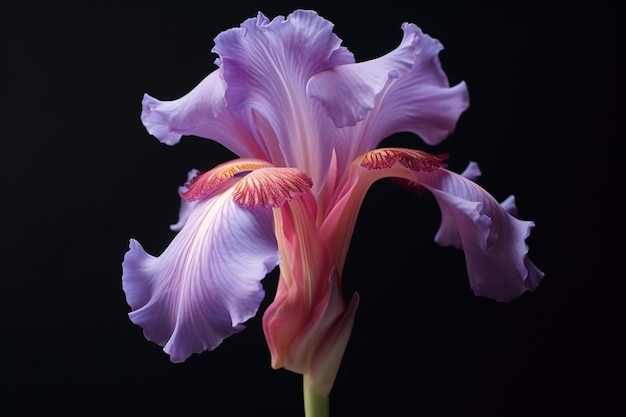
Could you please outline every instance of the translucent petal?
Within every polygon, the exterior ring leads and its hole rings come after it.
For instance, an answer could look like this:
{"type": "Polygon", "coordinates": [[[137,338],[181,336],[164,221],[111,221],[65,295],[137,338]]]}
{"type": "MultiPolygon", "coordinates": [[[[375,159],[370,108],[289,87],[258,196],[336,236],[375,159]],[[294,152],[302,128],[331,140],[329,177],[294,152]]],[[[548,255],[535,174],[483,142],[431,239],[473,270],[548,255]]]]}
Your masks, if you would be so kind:
{"type": "Polygon", "coordinates": [[[335,147],[337,171],[343,173],[354,159],[360,155],[376,148],[384,138],[399,132],[411,132],[417,134],[427,143],[433,145],[439,143],[452,133],[460,116],[470,106],[467,88],[463,82],[451,87],[439,61],[438,54],[443,47],[439,41],[425,34],[416,25],[405,23],[402,27],[404,35],[398,48],[386,55],[371,61],[339,66],[315,75],[308,84],[309,93],[320,101],[337,126],[346,126],[335,132],[335,147]]]}
{"type": "Polygon", "coordinates": [[[416,25],[405,23],[402,27],[404,35],[398,48],[383,57],[369,61],[336,67],[315,75],[308,84],[309,94],[320,101],[337,126],[352,126],[362,121],[356,129],[340,134],[343,139],[338,144],[339,165],[345,165],[343,159],[351,160],[358,155],[375,148],[385,137],[398,132],[412,132],[421,136],[424,141],[432,145],[440,142],[452,132],[461,114],[469,105],[468,91],[464,82],[451,88],[439,61],[438,54],[443,47],[440,42],[423,33],[416,25]]]}
{"type": "Polygon", "coordinates": [[[528,290],[534,290],[544,275],[527,257],[528,247],[525,242],[534,226],[533,222],[520,220],[514,217],[487,192],[469,179],[445,170],[439,170],[432,173],[417,173],[418,181],[432,191],[442,210],[442,224],[435,239],[439,244],[460,247],[464,250],[470,284],[475,294],[488,297],[500,301],[510,301],[528,290]]]}
{"type": "Polygon", "coordinates": [[[286,18],[279,16],[270,21],[261,14],[244,22],[241,27],[228,30],[216,37],[214,51],[220,55],[225,82],[227,83],[226,98],[229,107],[249,126],[253,126],[267,152],[269,161],[276,165],[285,165],[301,169],[313,178],[316,188],[323,183],[332,154],[332,131],[334,127],[318,103],[306,96],[305,87],[310,77],[316,73],[337,64],[354,62],[353,55],[340,45],[341,41],[332,31],[333,25],[312,11],[297,10],[286,18]],[[285,161],[279,160],[275,153],[278,149],[285,161]]]}
{"type": "Polygon", "coordinates": [[[254,316],[264,295],[261,279],[279,263],[276,241],[273,234],[271,211],[260,208],[250,209],[238,206],[232,200],[232,184],[228,184],[222,192],[208,199],[195,203],[184,226],[164,252],[158,258],[147,254],[136,240],[131,240],[123,265],[123,288],[132,311],[129,316],[132,321],[142,327],[146,338],[162,346],[173,362],[182,362],[192,354],[214,349],[227,337],[241,330],[245,321],[254,316]]]}
{"type": "MultiPolygon", "coordinates": [[[[534,222],[518,220],[506,210],[511,208],[511,201],[505,201],[502,206],[486,191],[470,179],[442,168],[428,169],[428,164],[420,165],[420,160],[414,157],[424,154],[414,150],[390,149],[380,149],[370,152],[374,157],[362,157],[361,161],[378,162],[372,165],[362,164],[357,160],[351,167],[350,174],[336,203],[322,225],[321,231],[326,240],[333,243],[330,249],[335,257],[334,262],[339,265],[343,264],[360,205],[369,187],[379,179],[387,177],[398,177],[417,182],[431,191],[439,204],[442,214],[442,221],[435,238],[436,242],[445,246],[452,246],[464,249],[470,284],[476,294],[502,301],[509,301],[526,291],[535,289],[544,275],[527,257],[528,247],[525,242],[534,226],[534,222]],[[380,158],[391,158],[385,165],[380,158]],[[398,153],[403,153],[403,158],[398,157],[398,153]]],[[[466,173],[471,177],[478,173],[472,165],[466,173]]]]}
{"type": "Polygon", "coordinates": [[[214,140],[221,144],[239,156],[244,157],[267,159],[268,155],[260,146],[254,130],[246,123],[242,123],[238,115],[234,114],[226,104],[225,94],[226,86],[223,79],[222,70],[218,69],[210,74],[188,93],[178,99],[169,101],[161,101],[145,93],[142,103],[141,119],[148,132],[153,135],[161,142],[170,145],[174,145],[179,142],[182,136],[191,135],[214,140]]]}

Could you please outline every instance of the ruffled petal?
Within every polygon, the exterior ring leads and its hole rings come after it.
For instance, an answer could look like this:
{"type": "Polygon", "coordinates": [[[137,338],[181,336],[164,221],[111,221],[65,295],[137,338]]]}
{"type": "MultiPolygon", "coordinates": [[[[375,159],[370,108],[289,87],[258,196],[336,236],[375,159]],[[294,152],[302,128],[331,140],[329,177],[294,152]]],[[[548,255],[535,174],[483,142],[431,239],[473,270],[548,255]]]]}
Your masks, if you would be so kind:
{"type": "Polygon", "coordinates": [[[404,30],[415,31],[419,40],[417,44],[419,49],[414,65],[408,73],[389,85],[388,89],[383,91],[370,117],[374,119],[371,123],[373,131],[369,133],[380,141],[391,134],[404,131],[417,134],[428,144],[435,145],[447,138],[453,131],[461,114],[469,107],[469,96],[466,84],[462,82],[451,88],[439,60],[438,54],[443,48],[440,42],[423,33],[417,26],[410,24],[403,24],[404,30]]]}
{"type": "Polygon", "coordinates": [[[418,181],[432,191],[442,210],[442,223],[435,239],[438,244],[459,247],[464,250],[470,284],[475,294],[506,302],[519,296],[526,291],[535,289],[544,275],[527,257],[528,247],[525,242],[534,226],[533,222],[520,220],[512,216],[489,194],[478,185],[464,177],[446,170],[438,170],[431,173],[416,173],[418,181]]]}
{"type": "MultiPolygon", "coordinates": [[[[439,206],[442,212],[441,223],[434,241],[443,246],[450,246],[461,249],[462,245],[461,235],[457,225],[455,216],[449,212],[449,206],[439,206]]],[[[461,174],[464,177],[472,181],[476,181],[480,177],[481,173],[480,169],[477,163],[472,160],[461,174]]]]}
{"type": "Polygon", "coordinates": [[[461,114],[470,104],[465,82],[451,88],[439,61],[438,54],[443,48],[440,42],[423,33],[416,25],[406,23],[402,25],[403,37],[399,47],[385,56],[371,61],[335,67],[315,75],[309,83],[308,90],[310,95],[320,101],[337,126],[347,126],[335,132],[336,163],[338,172],[344,172],[355,158],[377,147],[383,139],[397,132],[411,132],[417,134],[427,143],[433,145],[440,142],[452,133],[461,114]]]}
{"type": "Polygon", "coordinates": [[[241,207],[233,202],[232,193],[236,178],[223,186],[222,192],[195,203],[184,226],[164,252],[158,258],[147,254],[138,242],[132,239],[123,263],[123,288],[132,311],[129,316],[134,323],[142,327],[146,338],[162,346],[173,362],[182,362],[192,354],[215,348],[227,337],[243,329],[243,323],[255,315],[264,294],[260,280],[280,262],[274,235],[271,210],[261,208],[251,209],[241,207]]]}
{"type": "Polygon", "coordinates": [[[346,179],[336,197],[329,204],[332,208],[325,218],[319,230],[329,246],[330,252],[334,258],[333,262],[340,272],[343,267],[361,205],[371,185],[380,179],[388,177],[400,177],[414,183],[413,170],[431,171],[440,167],[445,157],[429,154],[421,151],[398,148],[382,148],[367,153],[352,161],[346,179]]]}
{"type": "MultiPolygon", "coordinates": [[[[525,242],[534,226],[533,222],[519,220],[506,211],[512,207],[511,201],[505,201],[502,206],[488,193],[470,179],[437,166],[441,159],[419,151],[397,148],[374,150],[356,160],[352,165],[347,179],[336,203],[322,225],[321,232],[325,240],[332,243],[330,250],[335,256],[334,262],[339,266],[343,263],[360,205],[370,185],[379,179],[387,177],[397,177],[416,182],[431,191],[439,204],[442,214],[442,221],[435,238],[436,242],[445,246],[452,246],[464,249],[470,284],[475,294],[501,301],[510,301],[526,291],[535,289],[544,275],[527,257],[528,247],[525,242]]],[[[470,178],[478,174],[477,166],[472,166],[465,172],[470,178]]]]}
{"type": "Polygon", "coordinates": [[[407,30],[409,27],[403,26],[404,34],[400,45],[393,51],[379,58],[359,63],[336,66],[315,75],[310,79],[307,85],[307,92],[309,96],[320,101],[329,116],[337,127],[351,126],[364,119],[368,113],[374,106],[376,97],[390,80],[402,77],[413,65],[418,51],[415,46],[418,40],[416,31],[407,30]]]}
{"type": "Polygon", "coordinates": [[[224,95],[226,86],[218,69],[203,79],[191,92],[181,98],[171,101],[160,101],[147,94],[143,97],[141,119],[148,132],[158,138],[162,142],[172,146],[177,143],[183,135],[194,135],[208,137],[210,122],[219,114],[226,104],[224,95]]]}
{"type": "MultiPolygon", "coordinates": [[[[407,71],[393,70],[386,73],[388,80],[382,91],[357,89],[358,94],[348,99],[323,101],[333,120],[340,125],[345,122],[362,119],[363,109],[372,108],[363,121],[351,131],[340,135],[336,146],[340,167],[360,154],[376,148],[383,139],[397,132],[411,132],[417,134],[427,143],[431,145],[438,144],[452,133],[461,114],[469,105],[469,95],[464,81],[451,88],[439,61],[438,54],[443,48],[440,42],[423,33],[416,25],[405,23],[402,27],[404,35],[400,48],[392,53],[393,58],[407,57],[409,49],[413,55],[412,67],[407,71]],[[373,107],[371,96],[375,91],[376,95],[373,107]],[[360,105],[355,105],[354,100],[359,100],[360,105]]],[[[354,82],[339,75],[356,71],[332,69],[337,85],[354,82]]],[[[405,68],[396,60],[385,61],[384,56],[381,62],[394,63],[399,70],[405,68]]],[[[370,63],[359,63],[351,66],[358,68],[369,69],[370,63]]],[[[325,94],[332,94],[332,88],[341,91],[341,87],[332,85],[325,94]]],[[[379,65],[378,71],[387,71],[389,66],[379,65]]],[[[320,79],[328,76],[323,73],[317,75],[320,79]]],[[[323,96],[320,92],[315,96],[323,96]]]]}
{"type": "Polygon", "coordinates": [[[183,135],[191,135],[214,140],[221,144],[239,156],[243,157],[267,159],[268,155],[259,145],[254,133],[255,129],[250,130],[249,125],[242,123],[230,110],[227,106],[225,97],[226,85],[223,79],[221,69],[217,69],[210,74],[188,93],[179,99],[168,101],[161,101],[145,93],[142,103],[141,119],[148,132],[164,144],[173,145],[178,143],[183,135]]]}
{"type": "Polygon", "coordinates": [[[287,17],[279,16],[270,21],[262,14],[247,20],[238,28],[227,30],[216,37],[213,51],[219,54],[225,80],[227,84],[226,97],[230,109],[239,114],[241,119],[256,129],[264,147],[269,150],[280,149],[285,161],[277,161],[275,156],[269,155],[269,161],[276,165],[284,165],[298,168],[313,177],[316,188],[322,184],[332,155],[332,124],[318,104],[306,96],[305,87],[311,75],[335,65],[354,62],[353,55],[340,45],[341,41],[332,31],[333,25],[312,11],[298,10],[287,17]]]}

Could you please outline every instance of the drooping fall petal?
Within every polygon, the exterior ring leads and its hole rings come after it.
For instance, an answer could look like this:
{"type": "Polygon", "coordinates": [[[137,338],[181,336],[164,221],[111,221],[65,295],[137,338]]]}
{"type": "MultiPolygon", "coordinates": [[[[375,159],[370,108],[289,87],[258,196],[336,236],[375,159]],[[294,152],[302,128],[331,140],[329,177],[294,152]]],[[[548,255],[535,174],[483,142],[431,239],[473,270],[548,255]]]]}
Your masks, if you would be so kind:
{"type": "Polygon", "coordinates": [[[528,247],[525,242],[534,226],[533,222],[520,220],[514,217],[487,192],[471,180],[442,168],[428,169],[436,164],[436,159],[431,160],[432,164],[423,163],[424,152],[395,148],[391,149],[379,149],[366,154],[353,165],[351,180],[347,181],[342,196],[322,227],[322,233],[339,241],[337,251],[346,249],[346,242],[341,242],[341,235],[346,232],[336,226],[343,224],[343,230],[352,227],[364,195],[372,182],[385,177],[398,177],[417,182],[431,191],[439,204],[442,212],[442,222],[435,239],[437,243],[462,248],[465,254],[469,280],[475,294],[501,301],[510,301],[526,291],[535,289],[544,275],[527,257],[528,247]]]}
{"type": "Polygon", "coordinates": [[[162,346],[173,362],[181,362],[194,353],[214,349],[227,337],[243,329],[243,323],[255,315],[264,294],[260,281],[280,262],[276,242],[272,232],[271,210],[260,208],[253,210],[239,206],[233,202],[232,193],[236,179],[221,185],[221,190],[210,197],[195,203],[184,226],[164,252],[158,258],[147,254],[136,240],[131,240],[123,265],[123,288],[132,311],[129,315],[132,321],[142,327],[146,338],[162,346]]]}
{"type": "Polygon", "coordinates": [[[456,226],[455,238],[450,239],[450,229],[440,229],[435,238],[438,244],[456,246],[460,243],[465,255],[471,287],[476,295],[486,296],[499,301],[510,301],[526,291],[535,289],[544,275],[527,257],[528,247],[525,242],[534,226],[533,222],[519,220],[510,214],[484,190],[474,183],[457,174],[442,170],[429,177],[420,174],[420,182],[432,191],[442,210],[442,215],[452,219],[456,226]]]}
{"type": "Polygon", "coordinates": [[[414,182],[414,178],[407,176],[415,170],[431,171],[440,167],[443,163],[444,157],[433,155],[420,151],[396,148],[384,148],[366,153],[352,162],[348,176],[336,198],[331,204],[331,209],[325,218],[320,230],[324,238],[330,244],[330,251],[333,255],[335,263],[341,271],[344,264],[352,235],[360,208],[364,198],[371,185],[377,180],[387,177],[400,177],[414,182]]]}
{"type": "MultiPolygon", "coordinates": [[[[220,188],[232,183],[232,192],[226,193],[236,205],[252,210],[272,207],[278,248],[281,255],[281,271],[276,298],[265,313],[263,321],[269,348],[272,356],[272,367],[281,367],[310,376],[309,380],[316,392],[327,394],[332,386],[352,328],[358,300],[356,294],[347,308],[343,299],[339,275],[331,263],[326,243],[322,240],[316,225],[316,202],[311,192],[312,181],[305,173],[294,168],[284,167],[275,167],[264,161],[248,159],[238,159],[221,164],[212,170],[195,176],[182,194],[183,199],[197,205],[222,195],[220,188]]],[[[189,219],[185,225],[194,226],[189,219]]]]}
{"type": "Polygon", "coordinates": [[[215,37],[216,69],[188,94],[174,101],[160,101],[146,94],[141,118],[149,132],[170,146],[188,134],[216,140],[241,158],[194,176],[181,191],[182,203],[179,221],[172,228],[180,232],[161,256],[153,258],[133,239],[125,257],[123,284],[132,311],[129,318],[144,329],[146,337],[162,346],[175,362],[183,361],[193,353],[215,348],[224,338],[242,329],[244,322],[255,314],[264,293],[259,281],[281,261],[277,295],[264,314],[263,326],[274,368],[282,367],[305,375],[305,385],[318,394],[327,395],[333,384],[354,323],[359,297],[355,293],[347,304],[342,293],[341,274],[361,203],[371,184],[384,176],[403,179],[407,185],[432,192],[441,208],[443,218],[435,241],[464,249],[470,283],[475,293],[505,302],[535,288],[544,274],[529,261],[525,241],[535,224],[515,218],[516,208],[512,196],[499,204],[475,182],[481,172],[473,162],[460,176],[444,169],[444,157],[406,148],[375,149],[383,139],[397,132],[414,132],[430,145],[438,144],[453,131],[460,116],[469,104],[467,87],[462,81],[451,88],[438,56],[443,46],[411,23],[402,24],[403,37],[398,48],[379,58],[358,64],[334,33],[332,24],[312,11],[299,10],[270,20],[262,13],[215,37]]]}

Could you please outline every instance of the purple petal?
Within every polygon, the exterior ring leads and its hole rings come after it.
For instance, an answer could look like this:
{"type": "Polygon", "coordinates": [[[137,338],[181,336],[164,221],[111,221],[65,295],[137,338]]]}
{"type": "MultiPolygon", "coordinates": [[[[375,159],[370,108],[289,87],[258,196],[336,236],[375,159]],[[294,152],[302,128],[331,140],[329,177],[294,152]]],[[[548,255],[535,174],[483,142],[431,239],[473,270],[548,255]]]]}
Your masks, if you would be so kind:
{"type": "Polygon", "coordinates": [[[512,194],[500,203],[504,210],[505,210],[512,215],[516,217],[518,217],[518,210],[516,205],[515,198],[512,194]]]}
{"type": "Polygon", "coordinates": [[[510,301],[528,290],[534,290],[544,275],[527,257],[528,247],[525,242],[534,226],[533,222],[516,219],[503,208],[490,194],[470,180],[460,175],[444,170],[438,170],[431,173],[416,172],[417,180],[432,191],[442,210],[442,223],[434,240],[441,245],[458,247],[464,250],[471,287],[476,295],[484,296],[500,301],[510,301]]]}
{"type": "Polygon", "coordinates": [[[222,70],[218,69],[210,74],[188,93],[179,99],[168,101],[161,101],[145,93],[142,103],[141,119],[148,132],[153,135],[161,142],[170,145],[178,144],[182,136],[191,135],[214,140],[221,144],[236,154],[242,157],[261,158],[266,159],[267,155],[259,146],[255,137],[232,113],[226,104],[225,94],[226,86],[222,77],[222,70]]]}
{"type": "MultiPolygon", "coordinates": [[[[435,238],[436,242],[443,246],[452,246],[458,248],[463,248],[460,232],[454,215],[454,209],[446,205],[440,205],[442,213],[441,223],[437,234],[435,238]]],[[[480,177],[481,173],[480,169],[477,163],[472,160],[460,175],[472,181],[476,181],[480,177]]]]}
{"type": "Polygon", "coordinates": [[[171,145],[177,144],[183,135],[194,135],[206,137],[212,120],[219,114],[226,104],[224,95],[225,85],[220,75],[221,70],[215,70],[204,79],[190,92],[181,98],[171,101],[159,101],[145,93],[142,103],[142,110],[141,119],[148,132],[158,138],[161,142],[171,145]]]}
{"type": "Polygon", "coordinates": [[[461,174],[464,177],[469,179],[473,181],[476,181],[481,175],[482,174],[478,164],[474,161],[470,161],[468,165],[465,169],[461,174]]]}
{"type": "Polygon", "coordinates": [[[227,190],[210,198],[195,203],[184,226],[161,256],[155,257],[146,253],[138,242],[132,239],[123,263],[123,288],[132,311],[129,316],[134,323],[142,327],[146,338],[164,347],[164,351],[170,355],[172,362],[182,362],[192,354],[215,348],[227,337],[243,329],[243,323],[255,315],[264,294],[260,280],[279,263],[277,246],[273,232],[273,220],[271,210],[242,208],[232,201],[232,181],[227,190]]]}
{"type": "Polygon", "coordinates": [[[310,97],[318,99],[324,107],[328,115],[334,122],[337,127],[352,126],[366,117],[369,111],[374,108],[376,97],[390,80],[399,78],[409,71],[415,62],[417,37],[415,31],[409,31],[405,30],[403,38],[399,46],[393,51],[379,58],[360,63],[341,65],[328,69],[313,76],[308,83],[307,92],[310,97]]]}
{"type": "Polygon", "coordinates": [[[397,132],[414,132],[429,144],[439,143],[452,132],[460,115],[469,105],[468,93],[464,82],[451,88],[439,61],[438,54],[443,47],[438,41],[422,33],[417,26],[405,23],[402,27],[404,33],[400,46],[385,56],[372,61],[337,67],[314,76],[308,86],[310,94],[319,99],[334,122],[339,125],[357,122],[354,126],[346,126],[336,131],[335,136],[336,163],[338,172],[344,172],[355,158],[377,147],[383,139],[397,132]],[[373,83],[368,86],[355,86],[366,81],[373,83]],[[366,109],[371,109],[359,123],[366,109]],[[405,67],[410,57],[410,68],[405,67]]]}
{"type": "Polygon", "coordinates": [[[341,41],[332,31],[333,25],[313,12],[299,10],[286,17],[279,16],[270,21],[261,14],[244,22],[241,27],[227,30],[216,37],[213,51],[219,54],[225,80],[228,86],[226,93],[227,104],[248,125],[253,126],[267,152],[269,161],[276,165],[287,165],[301,169],[312,177],[317,187],[323,183],[332,155],[332,124],[319,104],[308,98],[305,91],[306,84],[312,75],[335,65],[354,62],[353,55],[340,45],[341,41]],[[273,151],[279,151],[285,161],[279,160],[273,151]]]}
{"type": "MultiPolygon", "coordinates": [[[[329,245],[335,264],[341,266],[345,257],[359,208],[370,185],[381,178],[396,177],[415,182],[430,190],[438,201],[442,214],[441,224],[435,239],[437,243],[464,249],[470,283],[475,294],[489,297],[501,301],[508,301],[528,290],[534,290],[544,275],[527,257],[528,247],[525,242],[534,226],[532,222],[518,220],[505,210],[510,207],[510,201],[505,201],[504,208],[488,193],[470,179],[441,168],[443,157],[411,149],[395,148],[381,148],[369,152],[356,159],[350,168],[349,174],[330,212],[326,215],[320,231],[329,245]]],[[[478,174],[478,166],[471,164],[464,173],[471,177],[478,174]]]]}
{"type": "Polygon", "coordinates": [[[441,66],[438,55],[443,48],[440,42],[423,33],[417,26],[410,24],[403,24],[403,30],[415,32],[420,40],[417,44],[419,49],[414,66],[407,74],[394,83],[390,83],[388,90],[383,93],[372,117],[376,119],[376,136],[382,139],[394,133],[405,131],[417,134],[428,144],[435,145],[447,138],[453,131],[460,116],[469,106],[469,97],[466,84],[462,82],[453,87],[449,86],[448,79],[441,66]]]}
{"type": "MultiPolygon", "coordinates": [[[[337,67],[314,76],[309,84],[309,93],[320,100],[337,126],[352,125],[364,119],[365,126],[360,129],[361,140],[365,143],[360,153],[376,148],[381,140],[394,133],[405,131],[420,135],[425,142],[432,145],[437,144],[451,134],[461,114],[469,105],[468,91],[464,82],[451,88],[439,61],[438,54],[443,48],[440,42],[423,33],[416,25],[404,23],[402,27],[404,35],[399,47],[387,55],[372,61],[337,67]]],[[[347,153],[346,159],[358,155],[347,153]]]]}
{"type": "Polygon", "coordinates": [[[376,107],[377,113],[372,115],[376,120],[376,136],[384,138],[394,133],[403,131],[415,133],[430,145],[436,145],[449,136],[453,131],[460,116],[469,106],[469,97],[466,84],[462,82],[453,87],[449,86],[448,80],[441,66],[438,55],[443,48],[440,42],[427,35],[423,34],[417,26],[405,24],[402,29],[417,33],[419,49],[413,69],[394,83],[390,83],[389,87],[381,97],[376,107]]]}

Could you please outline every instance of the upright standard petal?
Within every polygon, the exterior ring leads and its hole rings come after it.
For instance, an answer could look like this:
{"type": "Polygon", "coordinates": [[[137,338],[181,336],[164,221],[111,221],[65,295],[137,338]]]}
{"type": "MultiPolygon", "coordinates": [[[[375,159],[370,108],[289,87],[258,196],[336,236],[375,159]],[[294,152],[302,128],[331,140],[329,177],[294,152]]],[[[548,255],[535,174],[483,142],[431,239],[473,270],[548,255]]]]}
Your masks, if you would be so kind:
{"type": "Polygon", "coordinates": [[[226,86],[218,69],[203,79],[195,88],[186,95],[176,100],[170,101],[161,101],[146,94],[142,101],[142,110],[141,119],[148,132],[158,138],[161,142],[171,145],[177,144],[183,135],[191,135],[206,136],[210,131],[207,127],[226,105],[224,94],[226,86]]]}
{"type": "Polygon", "coordinates": [[[142,103],[141,119],[147,131],[163,143],[170,145],[176,145],[183,136],[191,135],[214,140],[241,157],[269,159],[268,151],[261,147],[254,127],[240,121],[227,105],[225,95],[226,88],[221,69],[217,69],[204,78],[197,86],[188,93],[180,98],[170,101],[161,101],[145,93],[142,103]]]}
{"type": "Polygon", "coordinates": [[[416,31],[419,39],[419,50],[415,63],[409,72],[395,82],[389,84],[389,88],[380,95],[376,107],[370,116],[377,121],[373,124],[375,137],[384,138],[396,132],[409,132],[419,135],[428,145],[436,145],[448,137],[454,130],[461,114],[469,107],[469,95],[465,81],[451,87],[439,59],[439,52],[444,48],[440,42],[423,33],[417,26],[404,23],[403,30],[416,31]]]}
{"type": "MultiPolygon", "coordinates": [[[[399,47],[383,57],[360,63],[338,66],[315,75],[310,81],[308,87],[309,94],[321,102],[329,115],[338,126],[347,126],[335,131],[336,171],[343,174],[355,158],[377,147],[383,139],[397,132],[411,132],[417,134],[428,144],[437,144],[452,133],[462,112],[469,107],[469,99],[465,82],[451,88],[439,60],[438,53],[443,48],[440,42],[423,33],[416,25],[406,23],[402,25],[403,37],[399,47]]],[[[342,178],[338,178],[338,187],[342,178]]]]}
{"type": "Polygon", "coordinates": [[[337,127],[352,126],[365,118],[370,110],[374,108],[376,96],[380,93],[390,80],[402,77],[410,70],[414,63],[419,50],[416,46],[420,40],[417,36],[417,30],[407,30],[408,26],[403,26],[403,37],[399,46],[393,51],[381,57],[364,62],[339,65],[318,73],[311,78],[307,84],[307,94],[321,102],[327,114],[333,121],[337,127]]]}
{"type": "Polygon", "coordinates": [[[269,150],[280,150],[285,161],[279,161],[271,154],[268,160],[275,165],[285,165],[302,169],[314,179],[314,187],[320,187],[324,180],[332,154],[332,124],[318,103],[308,98],[304,89],[311,75],[335,65],[354,62],[353,55],[340,45],[341,41],[332,31],[333,25],[312,11],[297,10],[286,18],[279,16],[270,21],[261,14],[244,22],[241,27],[225,31],[216,37],[213,51],[219,54],[225,81],[228,86],[225,97],[232,112],[236,112],[241,121],[256,128],[263,146],[269,150]]]}
{"type": "Polygon", "coordinates": [[[154,257],[146,253],[138,242],[132,239],[123,263],[123,288],[132,311],[129,316],[132,321],[143,328],[145,337],[163,347],[173,362],[182,362],[192,354],[214,349],[227,337],[243,329],[243,323],[255,315],[264,294],[260,280],[280,262],[273,230],[271,210],[260,208],[253,210],[234,204],[232,192],[238,179],[233,179],[220,185],[210,197],[194,203],[184,226],[161,256],[154,257]]]}
{"type": "Polygon", "coordinates": [[[440,142],[452,133],[461,114],[470,104],[465,82],[451,87],[437,55],[443,48],[440,42],[423,33],[416,25],[406,23],[402,25],[404,35],[398,48],[385,56],[371,61],[336,67],[315,75],[309,83],[308,89],[311,96],[319,99],[337,126],[349,126],[363,120],[367,127],[363,127],[361,141],[365,142],[361,149],[355,149],[356,153],[345,156],[351,160],[360,154],[375,148],[386,137],[394,133],[405,131],[417,134],[427,143],[433,145],[440,142]]]}

